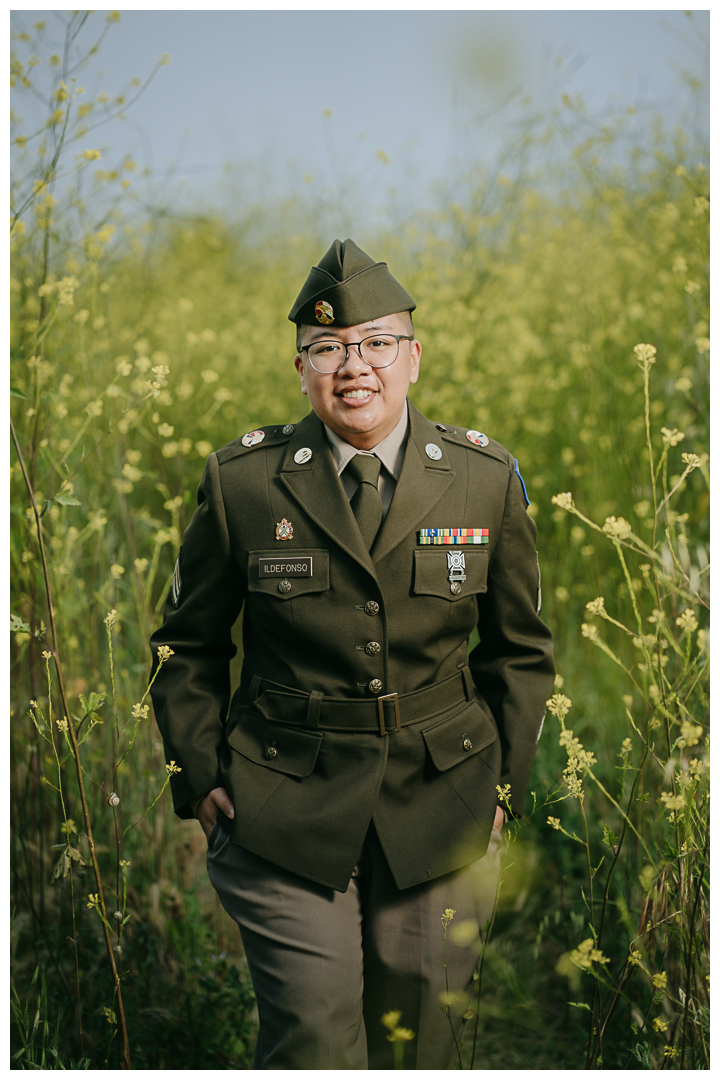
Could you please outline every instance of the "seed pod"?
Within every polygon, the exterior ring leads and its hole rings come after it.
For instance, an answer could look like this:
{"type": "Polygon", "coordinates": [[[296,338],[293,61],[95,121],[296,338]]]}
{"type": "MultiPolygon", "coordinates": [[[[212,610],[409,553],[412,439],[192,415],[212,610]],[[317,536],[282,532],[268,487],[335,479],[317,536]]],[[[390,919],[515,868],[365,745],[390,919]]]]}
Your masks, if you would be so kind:
{"type": "Polygon", "coordinates": [[[113,792],[108,798],[108,803],[111,807],[115,807],[119,805],[120,799],[118,795],[113,792]]]}

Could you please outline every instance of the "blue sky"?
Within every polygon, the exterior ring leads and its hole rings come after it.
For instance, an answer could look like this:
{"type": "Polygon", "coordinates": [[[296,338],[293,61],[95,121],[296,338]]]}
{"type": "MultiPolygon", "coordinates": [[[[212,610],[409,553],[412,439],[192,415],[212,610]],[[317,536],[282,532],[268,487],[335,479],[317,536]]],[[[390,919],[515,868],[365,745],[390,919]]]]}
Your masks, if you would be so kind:
{"type": "MultiPolygon", "coordinates": [[[[688,100],[681,73],[707,79],[709,12],[696,12],[690,20],[682,11],[171,11],[124,11],[83,80],[88,92],[119,93],[132,75],[146,75],[163,52],[172,56],[123,125],[117,121],[96,135],[107,160],[130,151],[180,203],[196,206],[235,198],[268,198],[298,194],[309,199],[343,195],[362,212],[371,214],[395,192],[420,203],[433,184],[450,184],[470,165],[496,160],[523,114],[548,115],[563,93],[583,94],[590,117],[599,117],[637,108],[640,126],[649,112],[658,113],[670,124],[681,122],[688,100]]],[[[57,41],[52,12],[14,12],[16,25],[44,19],[57,41]]],[[[90,23],[101,29],[104,14],[97,12],[90,23]]]]}

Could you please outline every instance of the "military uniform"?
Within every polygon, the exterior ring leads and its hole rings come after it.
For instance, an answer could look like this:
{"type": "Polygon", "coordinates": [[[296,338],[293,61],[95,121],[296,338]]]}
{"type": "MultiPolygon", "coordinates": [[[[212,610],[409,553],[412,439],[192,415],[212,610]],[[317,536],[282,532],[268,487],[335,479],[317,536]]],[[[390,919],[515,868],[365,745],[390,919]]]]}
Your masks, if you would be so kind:
{"type": "Polygon", "coordinates": [[[500,788],[509,785],[512,810],[520,815],[553,675],[550,633],[540,618],[540,580],[533,525],[516,461],[501,445],[478,432],[430,422],[411,403],[403,469],[371,553],[365,545],[336,469],[322,423],[313,411],[296,425],[263,427],[209,455],[198,493],[199,507],[183,538],[162,628],[152,636],[153,649],[166,644],[175,654],[162,667],[151,692],[168,759],[183,769],[170,778],[178,816],[192,817],[192,801],[219,785],[227,789],[235,809],[234,819],[218,816],[223,848],[255,865],[259,859],[331,902],[333,893],[344,894],[364,864],[371,835],[374,861],[386,859],[388,886],[407,898],[433,881],[448,879],[486,855],[500,788]],[[231,697],[229,662],[235,652],[230,631],[244,606],[241,682],[231,697]],[[477,627],[481,641],[468,657],[468,639],[477,627]]]}

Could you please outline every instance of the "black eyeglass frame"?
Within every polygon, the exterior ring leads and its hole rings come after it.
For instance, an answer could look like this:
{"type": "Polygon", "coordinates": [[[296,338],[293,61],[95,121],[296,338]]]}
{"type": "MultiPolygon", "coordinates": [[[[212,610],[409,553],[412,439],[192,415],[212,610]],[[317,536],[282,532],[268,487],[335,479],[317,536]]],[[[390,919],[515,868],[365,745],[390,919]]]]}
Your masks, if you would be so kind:
{"type": "Polygon", "coordinates": [[[372,334],[358,342],[345,343],[336,339],[326,339],[322,338],[315,342],[300,347],[300,351],[306,351],[309,363],[318,374],[336,374],[349,359],[349,347],[356,345],[361,360],[373,369],[383,369],[389,367],[396,361],[399,354],[399,343],[403,340],[414,341],[414,335],[398,335],[385,332],[378,334],[372,334]],[[368,359],[363,356],[361,349],[361,344],[378,337],[391,337],[396,340],[398,348],[396,355],[390,363],[381,365],[372,364],[368,359]],[[309,349],[314,345],[319,345],[325,343],[332,343],[345,347],[345,357],[339,366],[332,371],[321,371],[315,367],[310,356],[309,349]]]}

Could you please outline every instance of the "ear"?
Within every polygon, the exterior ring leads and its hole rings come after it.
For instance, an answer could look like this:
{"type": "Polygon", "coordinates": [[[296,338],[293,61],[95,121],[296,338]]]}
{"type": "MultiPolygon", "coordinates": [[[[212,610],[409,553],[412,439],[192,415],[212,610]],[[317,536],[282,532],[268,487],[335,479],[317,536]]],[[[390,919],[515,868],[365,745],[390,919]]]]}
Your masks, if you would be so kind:
{"type": "Polygon", "coordinates": [[[417,382],[419,377],[419,371],[422,348],[421,343],[415,338],[410,344],[411,367],[410,370],[410,383],[413,384],[417,382]]]}
{"type": "Polygon", "coordinates": [[[302,394],[307,395],[307,384],[304,367],[303,358],[301,353],[297,353],[294,358],[294,364],[300,377],[301,389],[302,394]]]}

